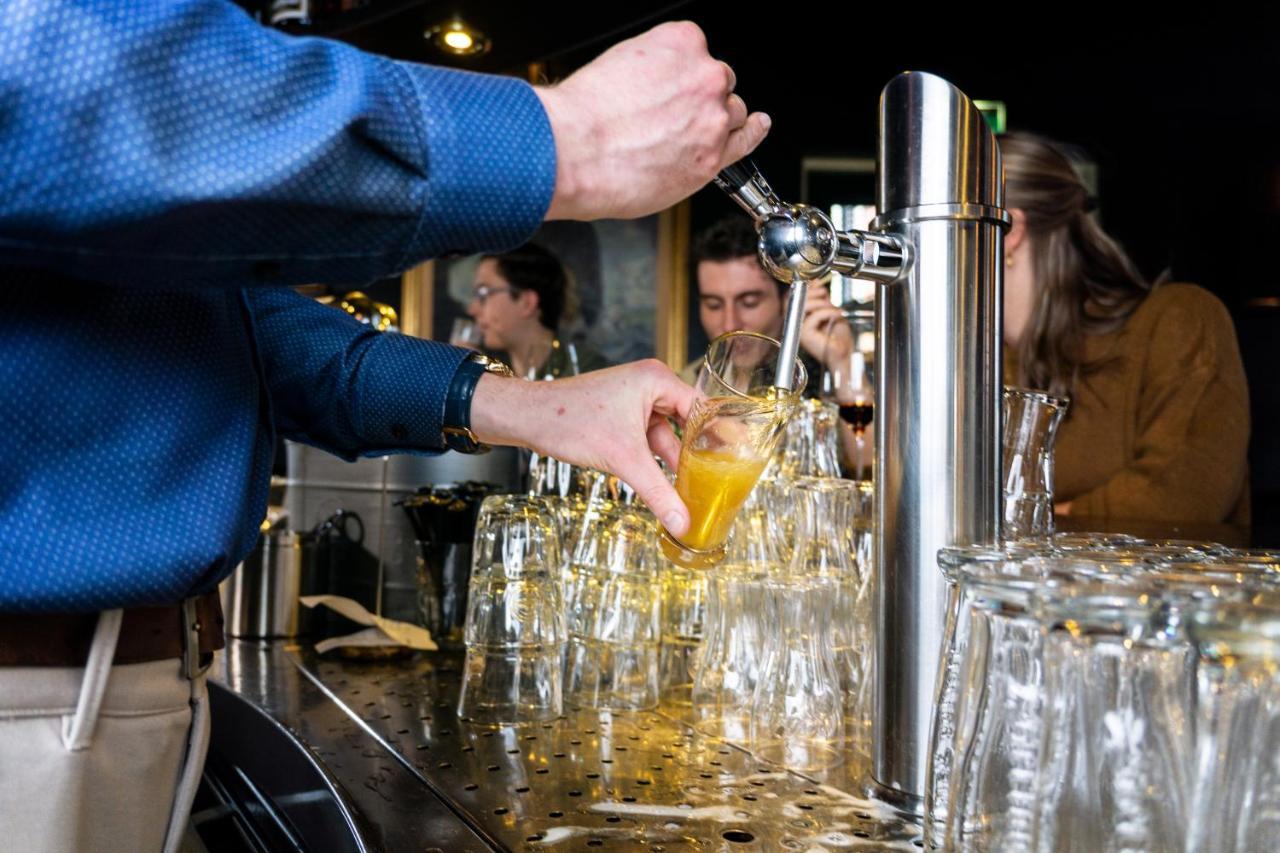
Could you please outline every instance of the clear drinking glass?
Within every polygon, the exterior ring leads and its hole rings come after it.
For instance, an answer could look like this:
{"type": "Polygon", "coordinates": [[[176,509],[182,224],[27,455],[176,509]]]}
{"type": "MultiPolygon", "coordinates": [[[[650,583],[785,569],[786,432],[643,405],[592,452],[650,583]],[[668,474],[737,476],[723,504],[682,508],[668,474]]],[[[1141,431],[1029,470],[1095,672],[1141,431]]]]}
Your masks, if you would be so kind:
{"type": "Polygon", "coordinates": [[[662,567],[661,641],[659,671],[660,700],[678,707],[686,707],[691,704],[696,668],[696,658],[702,645],[706,615],[708,580],[707,573],[682,568],[667,562],[662,567]]]}
{"type": "Polygon", "coordinates": [[[844,737],[844,698],[834,657],[832,624],[838,580],[834,577],[812,575],[772,577],[767,583],[763,602],[767,615],[764,623],[775,627],[768,641],[751,703],[749,750],[760,758],[800,772],[815,772],[835,767],[843,761],[844,737]]]}
{"type": "MultiPolygon", "coordinates": [[[[960,656],[953,703],[945,696],[939,705],[952,703],[952,737],[949,746],[933,755],[932,808],[941,792],[947,799],[944,848],[962,851],[1013,851],[1029,849],[1043,699],[1042,647],[1038,623],[1028,612],[1031,596],[1040,581],[1015,569],[1008,574],[990,572],[991,566],[968,562],[961,567],[960,608],[962,622],[956,634],[960,656]],[[941,780],[937,774],[948,768],[950,772],[941,780]]],[[[935,732],[943,725],[940,714],[935,714],[935,732]]],[[[956,662],[944,653],[944,668],[956,662]]]]}
{"type": "Polygon", "coordinates": [[[1006,387],[1003,396],[1003,513],[1002,536],[1006,541],[1029,540],[1047,543],[1052,540],[1054,530],[1053,453],[1057,430],[1068,409],[1069,401],[1036,391],[1006,387]]]}
{"type": "MultiPolygon", "coordinates": [[[[1237,683],[1230,678],[1251,668],[1245,657],[1224,659],[1226,681],[1217,681],[1212,660],[1196,677],[1197,660],[1223,653],[1222,640],[1241,627],[1234,617],[1247,612],[1261,613],[1260,604],[1275,597],[1278,579],[1268,558],[1233,561],[1231,555],[1176,559],[1162,553],[1176,545],[1165,543],[1159,559],[1144,561],[1125,586],[1112,577],[1103,588],[1065,588],[1042,593],[1042,626],[1046,633],[1046,679],[1049,689],[1041,773],[1037,791],[1036,849],[1069,850],[1173,849],[1207,826],[1192,819],[1194,797],[1213,796],[1207,788],[1249,773],[1235,762],[1246,754],[1238,751],[1223,764],[1219,711],[1230,704],[1237,683]],[[1198,649],[1191,628],[1199,618],[1208,629],[1208,645],[1198,649]]],[[[1237,634],[1241,653],[1248,651],[1247,630],[1237,634]]],[[[1217,843],[1202,847],[1193,840],[1187,849],[1225,849],[1217,843]]],[[[1226,813],[1218,812],[1211,820],[1222,824],[1226,813]]]]}
{"type": "Polygon", "coordinates": [[[1187,850],[1232,853],[1280,849],[1280,601],[1272,593],[1245,603],[1206,602],[1190,619],[1189,630],[1195,649],[1197,673],[1197,757],[1190,809],[1187,850]]]}
{"type": "Polygon", "coordinates": [[[449,343],[454,346],[475,349],[481,348],[483,344],[483,333],[476,322],[470,318],[460,317],[453,320],[449,337],[449,343]]]}
{"type": "Polygon", "coordinates": [[[797,407],[795,415],[788,421],[778,445],[773,469],[777,477],[813,476],[834,478],[840,476],[837,426],[838,416],[834,405],[818,400],[802,400],[797,407]]]}
{"type": "Polygon", "coordinates": [[[726,543],[736,515],[768,463],[788,418],[792,413],[807,379],[802,363],[797,359],[791,391],[784,392],[773,385],[780,344],[767,336],[746,332],[730,332],[715,339],[709,346],[695,385],[699,394],[684,428],[675,487],[690,513],[690,528],[680,541],[664,529],[661,536],[663,551],[671,561],[688,568],[704,568],[722,562],[726,553],[726,543]]]}
{"type": "Polygon", "coordinates": [[[848,749],[863,767],[869,758],[870,694],[871,664],[874,645],[869,561],[860,561],[851,536],[841,534],[855,529],[855,510],[863,510],[864,483],[834,478],[801,477],[792,481],[790,490],[797,514],[796,545],[788,570],[789,578],[818,577],[833,580],[832,595],[831,651],[844,701],[843,707],[848,749]]]}
{"type": "Polygon", "coordinates": [[[856,480],[870,478],[871,453],[868,447],[868,433],[874,417],[874,375],[873,371],[875,335],[874,310],[845,310],[843,323],[832,323],[828,326],[823,348],[823,373],[820,389],[822,399],[836,406],[839,416],[852,430],[854,442],[851,454],[852,474],[856,480]]]}
{"type": "Polygon", "coordinates": [[[1022,554],[1005,548],[968,547],[964,548],[944,548],[939,554],[939,566],[948,582],[947,620],[944,628],[942,654],[935,689],[935,703],[931,726],[924,801],[924,835],[926,844],[931,850],[944,848],[951,784],[957,757],[957,707],[961,692],[961,672],[967,650],[970,630],[969,595],[971,591],[963,582],[962,569],[975,576],[1021,575],[1023,571],[1022,554]]]}
{"type": "Polygon", "coordinates": [[[1059,851],[1179,850],[1185,838],[1188,793],[1193,754],[1194,681],[1190,648],[1177,616],[1176,592],[1167,597],[1154,591],[1160,586],[1141,584],[1127,591],[1113,585],[1070,586],[1044,594],[1037,605],[1045,636],[1044,666],[1046,689],[1040,762],[1032,801],[1034,805],[1033,849],[1059,851]]]}
{"type": "Polygon", "coordinates": [[[734,524],[727,560],[708,571],[704,638],[696,668],[692,696],[694,725],[702,732],[745,746],[748,742],[752,700],[765,646],[775,627],[765,622],[764,600],[766,580],[784,569],[784,521],[791,514],[779,511],[775,493],[783,491],[782,480],[761,480],[752,492],[734,524]]]}
{"type": "Polygon", "coordinates": [[[561,650],[565,638],[563,605],[560,594],[561,559],[558,526],[548,508],[531,498],[516,496],[490,496],[481,505],[475,536],[465,629],[466,654],[458,714],[475,722],[500,725],[552,719],[562,713],[561,650]]]}
{"type": "Polygon", "coordinates": [[[764,648],[777,629],[765,609],[766,586],[769,575],[779,570],[780,564],[726,564],[709,571],[704,645],[697,666],[692,694],[694,725],[703,733],[745,746],[749,742],[753,698],[759,678],[764,648]]]}
{"type": "Polygon", "coordinates": [[[589,508],[568,562],[568,644],[565,661],[566,692],[569,701],[589,707],[616,710],[642,710],[656,706],[658,695],[661,590],[653,522],[649,516],[635,508],[611,503],[589,508]]]}

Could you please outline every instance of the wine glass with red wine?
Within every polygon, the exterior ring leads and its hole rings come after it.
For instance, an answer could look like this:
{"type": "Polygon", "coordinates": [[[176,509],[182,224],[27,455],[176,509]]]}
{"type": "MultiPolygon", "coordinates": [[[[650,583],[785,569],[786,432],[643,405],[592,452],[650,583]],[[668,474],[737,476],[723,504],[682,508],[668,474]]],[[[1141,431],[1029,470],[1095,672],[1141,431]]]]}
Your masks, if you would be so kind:
{"type": "Polygon", "coordinates": [[[823,371],[821,382],[821,398],[837,407],[841,419],[851,427],[853,435],[852,460],[856,478],[863,479],[865,469],[870,463],[867,447],[874,411],[873,363],[874,359],[874,312],[866,309],[846,309],[843,322],[833,322],[828,326],[822,355],[823,371]]]}

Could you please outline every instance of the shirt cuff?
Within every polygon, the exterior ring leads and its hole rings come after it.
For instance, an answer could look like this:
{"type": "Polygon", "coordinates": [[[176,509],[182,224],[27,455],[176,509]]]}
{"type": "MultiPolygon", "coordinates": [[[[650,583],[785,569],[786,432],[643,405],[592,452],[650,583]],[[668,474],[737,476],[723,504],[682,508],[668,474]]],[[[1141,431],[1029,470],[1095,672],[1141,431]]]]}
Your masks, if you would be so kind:
{"type": "Polygon", "coordinates": [[[383,333],[364,357],[357,389],[364,457],[409,451],[440,452],[446,449],[442,432],[446,397],[456,371],[472,351],[396,333],[383,333]]]}
{"type": "Polygon", "coordinates": [[[556,150],[551,125],[540,100],[530,85],[516,78],[444,70],[400,62],[418,97],[427,153],[428,191],[417,233],[410,244],[404,266],[409,266],[426,257],[442,254],[472,254],[482,250],[502,250],[526,241],[541,223],[551,203],[556,177],[556,150]]]}

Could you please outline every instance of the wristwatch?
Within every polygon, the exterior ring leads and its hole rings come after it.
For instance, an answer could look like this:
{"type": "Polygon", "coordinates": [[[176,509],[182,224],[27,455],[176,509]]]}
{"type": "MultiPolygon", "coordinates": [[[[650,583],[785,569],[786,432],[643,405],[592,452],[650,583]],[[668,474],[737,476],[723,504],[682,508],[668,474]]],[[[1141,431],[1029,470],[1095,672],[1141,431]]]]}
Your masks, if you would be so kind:
{"type": "Polygon", "coordinates": [[[445,401],[443,433],[446,447],[459,453],[472,454],[487,452],[490,448],[479,441],[471,428],[471,404],[475,389],[480,377],[486,373],[508,377],[513,376],[512,370],[501,361],[473,352],[460,365],[454,375],[445,401]]]}

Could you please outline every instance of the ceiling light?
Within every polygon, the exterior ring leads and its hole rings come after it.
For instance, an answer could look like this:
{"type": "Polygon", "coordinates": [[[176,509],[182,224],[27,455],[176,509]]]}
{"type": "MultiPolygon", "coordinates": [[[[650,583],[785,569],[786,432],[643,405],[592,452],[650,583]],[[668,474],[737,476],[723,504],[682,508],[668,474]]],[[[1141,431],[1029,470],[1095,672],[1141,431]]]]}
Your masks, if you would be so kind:
{"type": "Polygon", "coordinates": [[[491,46],[490,40],[482,33],[457,18],[445,23],[438,24],[427,29],[423,36],[440,51],[458,56],[471,56],[488,52],[491,46]]]}

